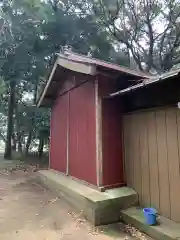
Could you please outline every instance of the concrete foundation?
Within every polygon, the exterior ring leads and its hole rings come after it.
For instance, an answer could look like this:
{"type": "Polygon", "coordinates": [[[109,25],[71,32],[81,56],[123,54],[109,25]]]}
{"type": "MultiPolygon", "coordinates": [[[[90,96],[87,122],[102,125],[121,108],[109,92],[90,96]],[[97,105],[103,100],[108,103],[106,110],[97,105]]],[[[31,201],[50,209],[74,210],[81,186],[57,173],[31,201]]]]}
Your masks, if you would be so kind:
{"type": "Polygon", "coordinates": [[[83,212],[85,218],[86,218],[90,221],[95,225],[99,225],[112,223],[120,220],[120,210],[125,209],[129,207],[137,204],[138,198],[136,192],[132,189],[127,187],[123,187],[109,190],[104,191],[106,192],[101,192],[74,180],[55,171],[51,170],[42,170],[37,173],[37,178],[36,178],[39,183],[52,190],[56,195],[60,197],[64,197],[67,201],[77,209],[83,212]]]}
{"type": "Polygon", "coordinates": [[[135,226],[142,231],[147,234],[151,237],[158,240],[176,240],[180,239],[180,224],[178,223],[173,222],[173,221],[166,218],[162,216],[159,216],[158,220],[158,224],[155,226],[150,226],[145,223],[145,220],[142,208],[138,207],[131,207],[131,208],[124,210],[121,213],[122,218],[126,223],[131,224],[135,226]]]}

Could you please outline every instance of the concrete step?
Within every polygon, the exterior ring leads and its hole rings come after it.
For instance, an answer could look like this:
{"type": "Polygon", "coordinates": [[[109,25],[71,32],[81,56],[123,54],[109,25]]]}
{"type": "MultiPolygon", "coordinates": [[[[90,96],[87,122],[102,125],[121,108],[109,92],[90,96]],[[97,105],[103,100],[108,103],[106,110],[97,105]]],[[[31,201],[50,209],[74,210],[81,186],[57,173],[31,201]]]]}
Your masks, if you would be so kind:
{"type": "Polygon", "coordinates": [[[37,173],[36,180],[53,191],[58,197],[62,197],[77,209],[83,212],[85,218],[92,222],[96,226],[98,225],[107,224],[120,221],[120,210],[125,209],[133,205],[133,206],[137,204],[138,199],[137,194],[133,189],[127,187],[123,187],[109,190],[104,191],[106,192],[101,192],[86,185],[67,176],[61,174],[56,171],[48,170],[42,170],[37,173]]]}
{"type": "Polygon", "coordinates": [[[180,224],[177,223],[162,216],[161,215],[158,219],[158,224],[155,226],[150,226],[145,223],[145,219],[144,216],[143,211],[141,208],[137,207],[132,207],[121,211],[121,216],[124,222],[130,224],[134,225],[136,227],[140,230],[148,235],[153,238],[159,240],[180,240],[180,224]]]}

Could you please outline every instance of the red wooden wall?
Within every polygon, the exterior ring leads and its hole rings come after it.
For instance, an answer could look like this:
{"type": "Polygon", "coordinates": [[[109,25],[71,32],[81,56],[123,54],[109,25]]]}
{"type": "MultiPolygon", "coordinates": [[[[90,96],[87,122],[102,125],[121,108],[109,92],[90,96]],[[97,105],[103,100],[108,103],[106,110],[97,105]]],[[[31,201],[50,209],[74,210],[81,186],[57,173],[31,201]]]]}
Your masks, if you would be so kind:
{"type": "MultiPolygon", "coordinates": [[[[51,128],[51,140],[50,163],[51,168],[70,175],[74,177],[85,181],[94,185],[97,185],[97,172],[101,179],[100,184],[103,186],[113,187],[124,183],[123,178],[122,140],[121,108],[118,100],[114,99],[103,99],[103,96],[112,91],[116,90],[116,84],[109,78],[100,76],[98,84],[99,88],[99,99],[101,103],[101,111],[98,111],[100,115],[96,118],[95,85],[94,81],[87,81],[83,84],[82,81],[86,80],[86,76],[78,74],[74,75],[70,74],[69,85],[73,88],[63,92],[63,88],[60,89],[59,94],[65,93],[58,97],[52,109],[51,128]],[[102,132],[102,136],[97,139],[103,143],[97,145],[96,140],[96,119],[100,120],[98,125],[100,128],[98,133],[102,132]],[[96,159],[96,145],[102,153],[102,158],[96,159]],[[102,173],[96,170],[97,161],[102,161],[103,163],[98,165],[102,167],[102,173]],[[71,83],[78,82],[80,85],[76,87],[71,83]]],[[[67,81],[65,85],[67,90],[67,81]]]]}
{"type": "Polygon", "coordinates": [[[67,95],[63,95],[57,99],[52,109],[51,120],[51,129],[50,148],[50,167],[61,172],[66,173],[67,149],[67,127],[68,107],[68,95],[66,94],[67,95]]]}
{"type": "MultiPolygon", "coordinates": [[[[67,163],[68,165],[68,174],[74,177],[85,181],[92,184],[97,185],[96,170],[96,135],[95,102],[95,93],[94,82],[88,81],[58,97],[52,109],[51,126],[51,140],[50,163],[50,167],[63,173],[67,173],[67,163]]],[[[84,75],[80,75],[81,79],[84,75]]],[[[62,90],[58,93],[62,92],[62,90]]],[[[74,82],[74,76],[73,79],[74,82]]]]}
{"type": "Polygon", "coordinates": [[[123,169],[122,146],[122,118],[118,101],[114,99],[110,100],[105,100],[105,98],[102,102],[102,145],[103,165],[102,163],[103,169],[103,186],[111,186],[120,185],[124,183],[123,178],[123,169]]]}
{"type": "Polygon", "coordinates": [[[117,86],[113,79],[108,78],[110,77],[99,76],[99,96],[101,99],[101,114],[102,114],[101,118],[102,126],[102,185],[110,187],[122,185],[124,184],[123,164],[122,145],[122,123],[121,106],[119,101],[117,98],[109,99],[104,99],[103,97],[114,91],[117,91],[117,86]]]}
{"type": "Polygon", "coordinates": [[[86,83],[77,88],[73,89],[70,93],[70,111],[69,119],[70,123],[69,160],[69,170],[70,175],[78,178],[95,185],[97,184],[96,173],[96,133],[95,128],[96,130],[95,119],[95,91],[93,82],[86,82],[86,83]]]}

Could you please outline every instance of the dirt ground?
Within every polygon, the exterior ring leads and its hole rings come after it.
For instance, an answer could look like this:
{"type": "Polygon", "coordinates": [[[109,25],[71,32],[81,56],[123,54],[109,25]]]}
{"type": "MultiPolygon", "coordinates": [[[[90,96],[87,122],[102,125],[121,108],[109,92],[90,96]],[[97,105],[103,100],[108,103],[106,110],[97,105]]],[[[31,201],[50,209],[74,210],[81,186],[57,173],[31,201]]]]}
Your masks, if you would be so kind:
{"type": "Polygon", "coordinates": [[[73,209],[62,199],[57,198],[48,190],[36,184],[33,180],[35,173],[31,171],[25,172],[21,170],[9,172],[9,171],[0,170],[0,240],[62,240],[93,240],[132,239],[120,230],[120,225],[116,226],[118,234],[114,235],[114,231],[111,231],[113,227],[112,226],[98,229],[94,228],[90,223],[82,218],[80,213],[74,213],[73,209]]]}

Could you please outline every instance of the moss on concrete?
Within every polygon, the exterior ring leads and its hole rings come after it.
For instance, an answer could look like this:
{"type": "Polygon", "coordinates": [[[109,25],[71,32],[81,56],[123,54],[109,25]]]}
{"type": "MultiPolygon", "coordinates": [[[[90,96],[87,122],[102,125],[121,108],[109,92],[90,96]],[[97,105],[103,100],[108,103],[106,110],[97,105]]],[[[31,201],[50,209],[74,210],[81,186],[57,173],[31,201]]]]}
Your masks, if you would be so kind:
{"type": "Polygon", "coordinates": [[[70,178],[60,174],[54,171],[48,170],[39,171],[37,179],[40,183],[49,188],[58,196],[64,197],[68,202],[79,210],[84,212],[84,216],[89,220],[95,225],[99,225],[112,223],[120,220],[120,210],[133,205],[136,204],[138,199],[135,191],[129,188],[124,187],[103,192],[98,191],[78,182],[73,180],[70,178]]]}

